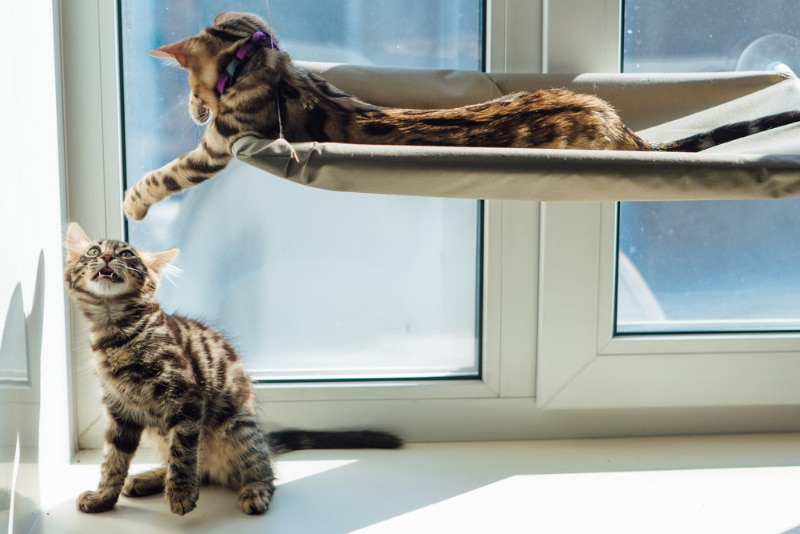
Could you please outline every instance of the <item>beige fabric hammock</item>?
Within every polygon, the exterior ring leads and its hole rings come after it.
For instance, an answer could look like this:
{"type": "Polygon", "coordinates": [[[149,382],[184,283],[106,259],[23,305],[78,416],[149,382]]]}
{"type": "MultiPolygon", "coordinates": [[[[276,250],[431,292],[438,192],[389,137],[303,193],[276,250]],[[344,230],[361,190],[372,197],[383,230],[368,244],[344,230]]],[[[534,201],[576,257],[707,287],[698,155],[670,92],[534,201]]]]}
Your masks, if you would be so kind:
{"type": "MultiPolygon", "coordinates": [[[[292,144],[300,161],[291,160],[287,143],[247,137],[238,141],[233,149],[237,158],[272,174],[303,185],[336,191],[483,199],[574,200],[606,201],[621,200],[673,200],[781,198],[800,194],[800,125],[791,125],[725,144],[698,154],[535,149],[433,147],[305,143],[292,144]]],[[[728,123],[792,109],[800,109],[800,80],[775,73],[738,73],[631,75],[626,74],[538,75],[487,74],[474,72],[389,69],[305,63],[307,67],[359,98],[379,105],[416,108],[444,108],[480,102],[515,91],[559,87],[595,94],[615,105],[626,124],[650,141],[673,140],[728,123]]]]}

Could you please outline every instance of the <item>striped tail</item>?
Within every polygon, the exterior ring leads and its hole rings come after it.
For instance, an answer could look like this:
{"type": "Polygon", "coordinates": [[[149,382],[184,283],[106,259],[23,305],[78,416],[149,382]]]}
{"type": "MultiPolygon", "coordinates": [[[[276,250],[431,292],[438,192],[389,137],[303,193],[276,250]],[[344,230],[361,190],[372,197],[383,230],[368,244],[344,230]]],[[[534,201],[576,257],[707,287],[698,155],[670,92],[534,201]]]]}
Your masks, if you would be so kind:
{"type": "Polygon", "coordinates": [[[321,431],[286,430],[268,433],[268,439],[272,450],[278,454],[297,450],[318,449],[362,449],[366,448],[381,449],[396,449],[403,446],[403,440],[391,433],[367,430],[361,431],[321,431]]]}
{"type": "Polygon", "coordinates": [[[677,152],[698,152],[731,141],[790,124],[800,122],[800,111],[793,110],[766,116],[757,119],[738,122],[726,125],[676,141],[653,145],[654,150],[677,152]]]}

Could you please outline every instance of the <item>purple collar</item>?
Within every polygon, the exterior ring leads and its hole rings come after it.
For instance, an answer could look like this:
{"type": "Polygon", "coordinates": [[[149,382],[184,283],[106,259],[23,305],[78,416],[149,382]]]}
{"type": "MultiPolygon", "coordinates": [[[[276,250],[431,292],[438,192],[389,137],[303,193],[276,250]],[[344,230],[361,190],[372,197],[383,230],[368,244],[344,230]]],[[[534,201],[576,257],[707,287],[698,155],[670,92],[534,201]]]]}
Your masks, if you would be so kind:
{"type": "Polygon", "coordinates": [[[241,47],[231,59],[219,77],[216,86],[217,92],[220,96],[224,93],[226,88],[231,85],[242,62],[253,53],[257,46],[268,46],[275,50],[280,50],[276,41],[269,35],[262,31],[257,31],[251,36],[250,40],[241,47]]]}

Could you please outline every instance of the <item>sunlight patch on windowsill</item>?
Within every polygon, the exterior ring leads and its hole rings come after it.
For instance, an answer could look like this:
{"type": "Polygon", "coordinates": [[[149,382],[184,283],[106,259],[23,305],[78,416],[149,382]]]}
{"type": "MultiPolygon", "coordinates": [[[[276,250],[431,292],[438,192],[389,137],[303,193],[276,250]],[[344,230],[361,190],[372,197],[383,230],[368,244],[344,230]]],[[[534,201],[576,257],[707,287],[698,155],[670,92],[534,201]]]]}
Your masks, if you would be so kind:
{"type": "Polygon", "coordinates": [[[452,518],[457,518],[458,525],[469,526],[470,532],[496,532],[499,516],[506,532],[590,532],[598,530],[598,523],[618,532],[685,532],[687,524],[693,524],[691,532],[788,532],[797,526],[796,493],[787,469],[794,471],[798,468],[774,467],[768,468],[700,469],[657,471],[515,475],[373,525],[357,532],[415,532],[423,524],[428,531],[450,531],[453,527],[452,518]],[[769,494],[770,514],[754,514],[746,493],[741,487],[742,481],[762,480],[760,485],[769,494]],[[664,509],[667,502],[677,511],[673,514],[665,514],[664,509]],[[492,513],[486,514],[487,505],[491,505],[492,513]]]}
{"type": "MultiPolygon", "coordinates": [[[[277,485],[285,484],[316,475],[355,463],[359,460],[354,458],[332,459],[316,459],[310,460],[281,456],[280,461],[276,465],[277,485]]],[[[73,462],[70,466],[64,466],[69,470],[82,469],[96,471],[98,476],[103,452],[99,450],[85,450],[77,453],[73,462]]],[[[135,456],[131,467],[131,473],[139,473],[156,467],[160,464],[154,451],[147,447],[142,447],[135,456]]]]}

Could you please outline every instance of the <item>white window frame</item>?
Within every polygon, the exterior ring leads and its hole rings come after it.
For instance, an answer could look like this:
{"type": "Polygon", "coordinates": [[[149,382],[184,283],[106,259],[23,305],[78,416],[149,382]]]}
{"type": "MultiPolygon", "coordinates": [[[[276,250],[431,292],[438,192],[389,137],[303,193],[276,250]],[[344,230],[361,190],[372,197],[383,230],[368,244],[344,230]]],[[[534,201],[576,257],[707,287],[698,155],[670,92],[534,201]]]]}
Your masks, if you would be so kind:
{"type": "MultiPolygon", "coordinates": [[[[413,434],[418,426],[415,404],[420,400],[443,404],[462,399],[488,401],[506,398],[534,398],[535,342],[538,205],[524,202],[488,202],[485,210],[482,378],[467,380],[401,380],[389,382],[355,382],[258,384],[257,393],[265,421],[271,426],[335,427],[350,426],[387,426],[386,409],[410,410],[407,422],[394,418],[393,426],[406,435],[413,434]]],[[[93,232],[121,239],[124,226],[120,203],[121,149],[117,68],[116,12],[114,3],[79,0],[61,1],[61,21],[65,25],[64,50],[67,127],[68,151],[69,215],[93,232]]],[[[102,417],[97,400],[95,380],[90,373],[78,372],[73,375],[79,447],[98,447],[102,442],[102,417]]],[[[506,68],[539,68],[542,43],[525,30],[525,37],[533,46],[520,48],[511,60],[491,46],[493,60],[506,68]]],[[[86,370],[89,357],[85,342],[85,327],[80,319],[73,320],[73,368],[86,370]]],[[[450,417],[469,417],[470,407],[465,405],[445,408],[450,417]]],[[[503,23],[492,32],[499,39],[505,39],[506,13],[502,12],[503,23]]],[[[458,431],[442,439],[460,437],[458,431]]]]}
{"type": "MultiPolygon", "coordinates": [[[[545,203],[542,209],[542,260],[540,284],[541,313],[539,328],[537,405],[544,408],[592,408],[740,406],[795,406],[800,404],[800,334],[638,335],[614,336],[614,320],[617,209],[615,203],[545,203]]],[[[579,19],[590,26],[575,28],[575,18],[555,17],[550,27],[549,42],[551,72],[618,71],[620,63],[621,7],[616,0],[586,3],[581,0],[565,0],[549,4],[569,14],[592,8],[594,12],[579,19]],[[557,25],[563,21],[573,26],[573,30],[557,25]],[[574,47],[593,53],[581,56],[574,47]],[[579,38],[577,46],[574,38],[588,35],[589,42],[579,38]]]]}
{"type": "Polygon", "coordinates": [[[710,406],[787,406],[800,404],[800,336],[796,334],[632,335],[614,337],[614,277],[616,242],[616,207],[614,203],[548,203],[543,209],[543,257],[540,294],[542,308],[549,311],[540,318],[538,406],[550,408],[687,407],[710,406]],[[570,284],[559,283],[567,272],[570,284]]]}
{"type": "MultiPolygon", "coordinates": [[[[258,384],[259,409],[266,427],[346,428],[361,427],[390,428],[412,441],[543,438],[696,432],[730,432],[800,429],[800,393],[792,391],[791,380],[800,375],[799,339],[795,336],[750,336],[744,345],[739,336],[631,337],[615,340],[611,334],[616,211],[613,203],[541,203],[520,201],[490,201],[485,208],[482,379],[474,380],[258,384]]],[[[65,120],[67,218],[79,221],[91,233],[121,239],[123,231],[117,40],[116,1],[58,0],[62,28],[62,62],[65,120]]],[[[491,72],[545,72],[618,71],[621,15],[620,0],[489,0],[487,8],[487,64],[491,72]]],[[[76,441],[81,449],[102,445],[102,417],[95,379],[90,372],[84,322],[72,311],[72,380],[76,441]]]]}

